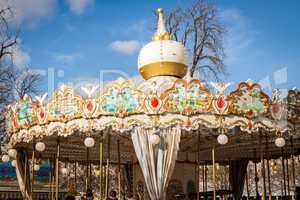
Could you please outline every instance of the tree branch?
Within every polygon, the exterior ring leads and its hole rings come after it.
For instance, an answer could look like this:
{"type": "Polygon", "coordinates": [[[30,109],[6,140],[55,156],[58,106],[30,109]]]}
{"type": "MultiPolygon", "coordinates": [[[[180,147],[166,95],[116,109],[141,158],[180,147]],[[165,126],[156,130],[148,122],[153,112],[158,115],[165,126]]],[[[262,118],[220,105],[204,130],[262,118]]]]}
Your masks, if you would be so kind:
{"type": "Polygon", "coordinates": [[[205,73],[211,73],[214,79],[219,76],[219,74],[225,73],[225,66],[223,61],[225,56],[223,45],[223,37],[227,29],[219,22],[217,10],[215,6],[210,4],[207,4],[205,0],[197,0],[188,9],[179,9],[171,10],[167,16],[166,22],[167,29],[176,41],[181,41],[191,54],[191,62],[190,73],[193,77],[198,69],[205,73]]]}

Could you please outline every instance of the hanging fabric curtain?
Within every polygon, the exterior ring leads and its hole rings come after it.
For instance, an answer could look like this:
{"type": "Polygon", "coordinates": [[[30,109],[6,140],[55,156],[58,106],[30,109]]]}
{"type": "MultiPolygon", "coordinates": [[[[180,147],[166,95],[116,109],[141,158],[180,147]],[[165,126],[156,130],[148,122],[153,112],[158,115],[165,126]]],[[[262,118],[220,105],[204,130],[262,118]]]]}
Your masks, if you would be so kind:
{"type": "Polygon", "coordinates": [[[21,151],[19,151],[16,158],[16,165],[15,170],[16,168],[16,174],[19,186],[23,199],[27,199],[25,200],[31,199],[29,194],[30,188],[29,183],[30,185],[30,175],[28,162],[25,161],[26,157],[25,153],[21,151]]]}
{"type": "Polygon", "coordinates": [[[242,196],[244,188],[245,179],[247,170],[248,162],[248,160],[231,160],[230,163],[229,171],[229,175],[230,183],[233,195],[235,200],[240,200],[242,196]]]}
{"type": "Polygon", "coordinates": [[[132,139],[135,151],[141,167],[144,177],[148,191],[151,200],[164,200],[168,183],[173,172],[178,153],[181,133],[180,129],[176,127],[169,128],[161,130],[157,132],[150,130],[136,127],[132,134],[132,139]]]}

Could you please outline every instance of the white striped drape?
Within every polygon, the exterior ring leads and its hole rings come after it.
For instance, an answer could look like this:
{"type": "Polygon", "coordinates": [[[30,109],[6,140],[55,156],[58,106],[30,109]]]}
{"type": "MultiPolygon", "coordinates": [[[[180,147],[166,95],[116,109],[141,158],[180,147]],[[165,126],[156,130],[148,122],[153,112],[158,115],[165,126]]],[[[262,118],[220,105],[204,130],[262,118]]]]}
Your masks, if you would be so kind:
{"type": "Polygon", "coordinates": [[[25,171],[26,169],[24,161],[25,160],[24,155],[23,153],[19,152],[18,153],[16,159],[16,168],[15,166],[16,174],[20,190],[23,197],[23,199],[30,200],[28,199],[32,199],[31,198],[29,194],[30,193],[28,189],[29,189],[28,184],[26,188],[25,186],[25,182],[27,181],[28,182],[29,175],[27,171],[27,177],[25,177],[25,171]]]}
{"type": "Polygon", "coordinates": [[[164,200],[166,197],[166,190],[174,168],[178,153],[180,140],[181,132],[180,128],[176,127],[169,128],[161,130],[155,134],[160,136],[160,140],[158,144],[152,144],[150,138],[154,131],[137,127],[133,131],[132,136],[132,140],[137,157],[142,170],[148,191],[151,200],[164,200]]]}

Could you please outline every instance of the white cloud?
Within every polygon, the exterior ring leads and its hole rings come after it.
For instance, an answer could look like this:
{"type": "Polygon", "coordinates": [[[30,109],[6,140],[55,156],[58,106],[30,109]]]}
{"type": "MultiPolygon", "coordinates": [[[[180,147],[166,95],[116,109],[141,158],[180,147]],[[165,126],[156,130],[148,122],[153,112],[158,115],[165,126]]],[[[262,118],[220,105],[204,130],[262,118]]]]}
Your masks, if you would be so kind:
{"type": "Polygon", "coordinates": [[[67,3],[71,11],[78,15],[83,14],[87,7],[88,9],[88,6],[90,6],[94,4],[94,0],[66,0],[67,3]]]}
{"type": "Polygon", "coordinates": [[[18,25],[19,25],[24,22],[29,26],[35,26],[42,19],[50,17],[54,12],[56,7],[57,0],[1,0],[0,3],[0,8],[5,8],[9,7],[11,8],[13,12],[13,16],[12,20],[18,25]]]}
{"type": "Polygon", "coordinates": [[[115,41],[110,44],[110,48],[115,51],[120,53],[127,54],[132,54],[138,51],[141,47],[142,46],[140,42],[136,40],[129,40],[121,41],[117,40],[119,41],[115,41]]]}
{"type": "Polygon", "coordinates": [[[74,64],[74,62],[78,59],[82,57],[83,56],[79,53],[75,53],[77,52],[73,53],[53,53],[52,55],[56,62],[58,62],[65,65],[69,65],[74,64]]]}
{"type": "Polygon", "coordinates": [[[28,52],[24,51],[18,46],[16,46],[15,48],[14,46],[13,53],[13,63],[17,68],[21,68],[30,67],[28,66],[31,60],[31,58],[28,52]]]}

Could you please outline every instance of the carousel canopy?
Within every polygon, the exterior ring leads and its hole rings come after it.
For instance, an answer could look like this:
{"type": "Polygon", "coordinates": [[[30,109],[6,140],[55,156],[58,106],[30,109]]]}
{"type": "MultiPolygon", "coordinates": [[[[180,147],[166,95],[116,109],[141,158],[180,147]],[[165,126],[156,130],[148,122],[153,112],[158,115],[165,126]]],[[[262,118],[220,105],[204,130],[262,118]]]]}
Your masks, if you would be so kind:
{"type": "MultiPolygon", "coordinates": [[[[240,83],[234,91],[224,92],[229,84],[216,83],[212,84],[214,91],[208,90],[200,80],[189,80],[189,77],[183,78],[186,74],[187,68],[187,57],[185,48],[181,43],[173,41],[165,29],[162,16],[162,10],[159,10],[158,28],[151,42],[141,50],[138,62],[139,70],[145,81],[137,85],[129,80],[120,79],[106,85],[103,90],[99,91],[96,86],[90,87],[83,87],[80,93],[75,92],[72,87],[62,86],[47,99],[47,94],[33,98],[26,95],[14,104],[8,107],[7,116],[8,144],[9,148],[23,148],[29,151],[33,150],[32,142],[43,141],[46,145],[46,151],[40,156],[44,158],[53,158],[57,142],[61,143],[61,159],[72,160],[85,160],[86,148],[83,143],[84,137],[93,137],[96,141],[105,140],[107,135],[113,135],[112,146],[120,140],[122,149],[122,161],[130,160],[135,156],[130,135],[132,130],[136,127],[157,131],[171,127],[179,127],[182,131],[179,158],[186,159],[197,151],[197,135],[201,135],[199,143],[203,160],[209,160],[209,146],[216,141],[216,137],[222,133],[229,136],[229,143],[217,149],[217,159],[254,158],[254,149],[258,147],[258,137],[267,136],[272,143],[275,137],[284,137],[288,140],[292,135],[294,143],[294,148],[299,151],[300,144],[299,133],[300,111],[300,91],[290,90],[286,98],[280,98],[279,90],[275,90],[271,97],[264,92],[259,84],[249,81],[240,83]]],[[[97,160],[99,148],[96,144],[90,159],[97,160]]],[[[270,145],[273,157],[280,155],[280,149],[270,145]]],[[[267,142],[263,139],[261,143],[267,142]]]]}
{"type": "MultiPolygon", "coordinates": [[[[300,92],[291,90],[287,98],[282,100],[268,97],[258,84],[246,82],[241,83],[236,90],[227,94],[224,93],[224,85],[216,84],[217,93],[213,94],[204,87],[199,80],[185,81],[187,80],[179,79],[174,82],[172,87],[160,93],[153,91],[147,94],[131,82],[127,80],[116,81],[106,87],[104,91],[95,97],[87,91],[87,98],[77,95],[71,87],[63,86],[57,90],[49,100],[45,101],[45,95],[34,100],[29,96],[25,96],[15,104],[9,107],[8,114],[9,146],[14,147],[23,146],[34,141],[45,141],[49,155],[53,155],[51,148],[55,152],[57,137],[66,143],[62,148],[66,147],[66,153],[79,159],[76,148],[83,159],[85,154],[80,154],[84,151],[83,138],[90,136],[96,139],[108,134],[113,134],[117,137],[113,140],[121,140],[124,149],[133,152],[130,136],[130,131],[135,127],[142,127],[146,129],[163,129],[176,126],[180,127],[184,132],[183,136],[181,151],[186,152],[196,152],[196,144],[195,135],[199,134],[203,135],[203,148],[208,145],[210,140],[222,132],[233,138],[231,143],[221,148],[227,149],[231,146],[231,150],[227,153],[234,152],[236,147],[251,149],[256,144],[251,142],[258,134],[267,135],[273,137],[282,135],[287,137],[293,135],[295,141],[299,134],[299,124],[300,92]]],[[[248,151],[231,154],[242,156],[249,156],[248,151]]],[[[294,145],[298,144],[296,140],[294,145]]]]}

